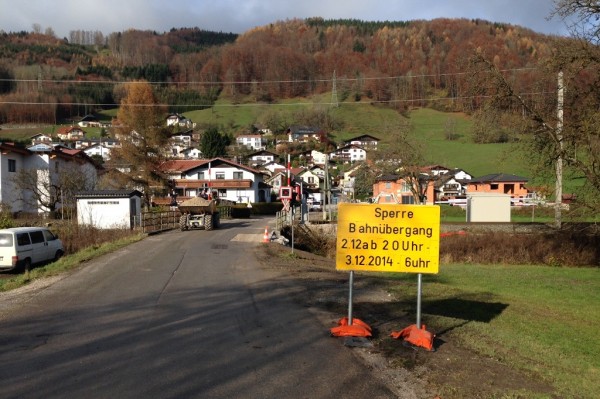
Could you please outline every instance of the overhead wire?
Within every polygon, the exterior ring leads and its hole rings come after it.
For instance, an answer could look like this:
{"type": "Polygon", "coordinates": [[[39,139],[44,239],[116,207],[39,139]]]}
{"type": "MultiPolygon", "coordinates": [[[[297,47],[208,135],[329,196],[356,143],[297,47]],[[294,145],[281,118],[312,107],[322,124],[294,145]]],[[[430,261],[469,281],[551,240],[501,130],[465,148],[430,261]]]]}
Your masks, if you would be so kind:
{"type": "MultiPolygon", "coordinates": [[[[368,102],[354,101],[320,102],[309,101],[305,102],[284,103],[274,102],[224,104],[220,103],[190,104],[166,103],[153,104],[129,103],[128,106],[151,107],[213,108],[240,107],[280,107],[318,105],[334,105],[338,104],[355,105],[386,104],[392,104],[431,101],[455,101],[481,98],[485,98],[489,96],[477,95],[466,96],[409,98],[385,100],[369,100],[368,102]]],[[[254,81],[228,81],[214,82],[192,81],[181,81],[173,82],[136,80],[132,81],[52,79],[11,79],[1,78],[0,82],[47,84],[108,84],[112,85],[125,84],[144,84],[173,86],[192,85],[217,85],[221,86],[244,85],[293,84],[316,83],[332,83],[335,79],[310,79],[288,80],[254,81]]],[[[454,73],[406,75],[379,77],[335,78],[336,82],[351,82],[373,80],[391,80],[466,76],[469,72],[456,72],[454,73]]],[[[78,106],[117,107],[123,105],[119,103],[62,102],[0,100],[0,104],[11,105],[41,105],[50,106],[55,105],[78,106]]],[[[538,69],[533,67],[504,69],[499,72],[506,73],[532,71],[538,69]]],[[[555,92],[533,92],[529,93],[521,93],[522,96],[535,96],[551,94],[555,92]]]]}

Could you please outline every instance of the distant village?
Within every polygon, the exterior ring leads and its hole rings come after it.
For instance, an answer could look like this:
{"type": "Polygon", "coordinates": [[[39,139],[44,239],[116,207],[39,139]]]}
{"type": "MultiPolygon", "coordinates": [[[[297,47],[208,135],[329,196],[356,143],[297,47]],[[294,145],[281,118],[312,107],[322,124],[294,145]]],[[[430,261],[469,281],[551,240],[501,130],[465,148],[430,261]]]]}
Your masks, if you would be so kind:
{"type": "MultiPolygon", "coordinates": [[[[168,182],[171,191],[153,196],[152,205],[165,206],[200,195],[209,187],[223,200],[247,204],[277,201],[281,188],[289,185],[298,187],[307,202],[316,210],[326,201],[332,203],[370,200],[358,197],[355,192],[355,181],[359,170],[373,164],[368,154],[377,149],[380,140],[368,133],[341,142],[334,150],[327,152],[312,150],[296,154],[293,167],[285,160],[286,154],[276,152],[281,144],[320,142],[326,136],[320,127],[306,126],[290,126],[286,131],[287,143],[277,142],[275,151],[267,150],[267,142],[273,142],[273,133],[263,127],[256,127],[255,133],[238,135],[234,143],[245,151],[244,159],[204,158],[199,148],[200,135],[194,122],[179,114],[169,114],[165,121],[166,126],[175,126],[178,131],[172,135],[164,155],[168,160],[161,165],[160,172],[168,182]]],[[[95,187],[104,172],[102,166],[93,159],[110,160],[113,149],[119,146],[119,137],[87,138],[85,129],[90,127],[110,129],[112,124],[104,124],[89,114],[73,125],[59,128],[54,136],[41,133],[33,136],[29,146],[22,148],[6,142],[0,144],[1,158],[0,200],[11,207],[12,213],[45,213],[47,209],[23,200],[27,195],[14,181],[13,174],[24,167],[50,171],[46,176],[47,184],[62,168],[76,166],[89,181],[89,188],[95,187]]],[[[447,204],[465,206],[467,193],[493,193],[510,195],[513,205],[527,205],[539,199],[527,186],[528,178],[500,172],[484,176],[473,176],[464,170],[448,168],[442,165],[423,166],[419,177],[424,188],[423,202],[429,204],[447,204]]],[[[401,174],[378,176],[373,186],[373,198],[380,202],[411,204],[418,202],[409,184],[401,174]]]]}

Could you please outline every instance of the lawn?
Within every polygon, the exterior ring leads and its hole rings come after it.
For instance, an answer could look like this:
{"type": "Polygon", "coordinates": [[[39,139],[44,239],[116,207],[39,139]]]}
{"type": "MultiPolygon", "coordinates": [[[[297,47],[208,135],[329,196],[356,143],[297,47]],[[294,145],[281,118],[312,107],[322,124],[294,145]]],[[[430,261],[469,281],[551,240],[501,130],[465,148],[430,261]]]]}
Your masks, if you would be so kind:
{"type": "MultiPolygon", "coordinates": [[[[446,331],[443,340],[455,340],[465,347],[481,355],[492,358],[528,375],[538,376],[543,381],[553,386],[560,397],[594,398],[600,396],[600,300],[600,270],[596,268],[568,268],[536,266],[459,264],[440,265],[440,273],[436,275],[425,275],[423,287],[423,322],[435,331],[446,331]]],[[[399,300],[408,302],[416,296],[416,284],[409,284],[409,290],[404,284],[395,293],[399,300]]],[[[405,282],[415,282],[414,275],[403,274],[395,277],[405,282]]],[[[534,395],[525,395],[517,397],[539,397],[534,395]]]]}

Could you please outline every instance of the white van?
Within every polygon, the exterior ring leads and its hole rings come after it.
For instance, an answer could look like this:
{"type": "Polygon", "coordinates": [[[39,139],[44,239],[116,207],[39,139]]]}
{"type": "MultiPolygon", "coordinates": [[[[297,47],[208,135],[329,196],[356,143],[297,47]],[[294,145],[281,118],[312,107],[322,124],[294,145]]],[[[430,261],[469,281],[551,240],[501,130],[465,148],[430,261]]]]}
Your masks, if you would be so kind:
{"type": "Polygon", "coordinates": [[[0,271],[6,271],[16,269],[29,270],[31,265],[59,259],[64,253],[64,248],[60,239],[46,228],[40,227],[19,227],[19,228],[0,229],[0,271]]]}

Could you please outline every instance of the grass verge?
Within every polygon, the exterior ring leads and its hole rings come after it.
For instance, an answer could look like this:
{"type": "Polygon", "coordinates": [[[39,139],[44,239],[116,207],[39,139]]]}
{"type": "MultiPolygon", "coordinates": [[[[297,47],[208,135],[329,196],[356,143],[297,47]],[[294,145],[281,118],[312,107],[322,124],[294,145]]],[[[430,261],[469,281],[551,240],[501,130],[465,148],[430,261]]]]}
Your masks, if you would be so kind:
{"type": "MultiPolygon", "coordinates": [[[[600,268],[564,268],[524,265],[449,264],[441,266],[439,275],[424,275],[423,302],[423,322],[443,340],[451,340],[483,356],[492,358],[526,375],[537,376],[554,387],[560,398],[591,398],[600,397],[600,292],[600,268]]],[[[414,304],[416,296],[416,276],[404,274],[392,277],[404,283],[397,286],[393,293],[401,303],[414,304]]],[[[518,397],[546,397],[533,394],[518,397]]]]}
{"type": "Polygon", "coordinates": [[[0,279],[0,292],[18,288],[27,284],[36,279],[53,276],[73,269],[85,262],[100,256],[114,251],[144,238],[145,234],[141,234],[132,235],[121,238],[113,242],[106,242],[101,244],[89,246],[71,255],[64,256],[60,260],[38,267],[33,268],[30,272],[16,275],[8,279],[0,279]]]}

